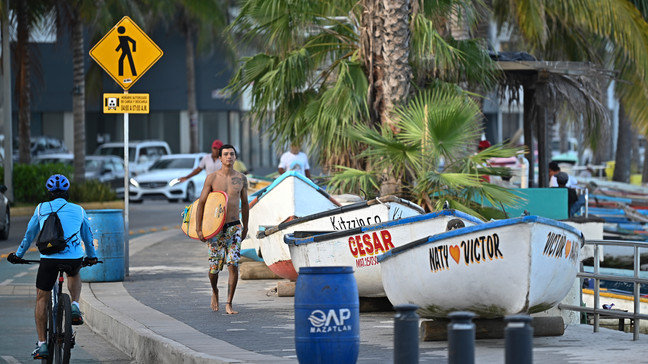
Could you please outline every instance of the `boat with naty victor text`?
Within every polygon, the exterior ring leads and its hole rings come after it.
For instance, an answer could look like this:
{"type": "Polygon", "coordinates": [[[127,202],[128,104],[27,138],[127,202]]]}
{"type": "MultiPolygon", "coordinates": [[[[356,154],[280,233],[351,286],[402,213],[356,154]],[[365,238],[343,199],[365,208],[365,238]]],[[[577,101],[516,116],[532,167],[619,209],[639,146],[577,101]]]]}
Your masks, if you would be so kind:
{"type": "MultiPolygon", "coordinates": [[[[268,186],[251,195],[248,228],[248,238],[259,256],[264,257],[264,253],[260,248],[259,241],[256,237],[260,226],[272,226],[299,217],[339,207],[339,203],[324,190],[302,174],[294,171],[288,171],[277,178],[268,186]]],[[[289,260],[285,265],[275,265],[273,271],[280,276],[297,275],[289,260]]]]}
{"type": "Polygon", "coordinates": [[[562,301],[574,284],[580,263],[580,251],[585,241],[580,230],[558,221],[537,216],[526,216],[517,218],[505,219],[458,229],[419,239],[395,248],[378,257],[385,291],[392,305],[413,304],[419,306],[418,314],[424,317],[446,317],[452,311],[471,311],[483,318],[494,318],[514,314],[528,314],[547,310],[562,301]]]}
{"type": "Polygon", "coordinates": [[[407,217],[424,214],[423,208],[407,200],[390,195],[335,208],[287,221],[275,226],[265,227],[260,227],[257,236],[265,263],[273,271],[284,278],[295,281],[298,275],[294,269],[284,269],[288,265],[292,266],[289,247],[283,241],[283,235],[297,231],[341,231],[407,217]]]}
{"type": "Polygon", "coordinates": [[[298,272],[300,267],[326,266],[353,266],[359,297],[385,297],[377,256],[419,238],[458,227],[484,223],[475,217],[452,209],[447,209],[441,211],[373,224],[340,231],[326,232],[319,232],[297,231],[284,235],[284,241],[289,247],[293,265],[298,272]]]}

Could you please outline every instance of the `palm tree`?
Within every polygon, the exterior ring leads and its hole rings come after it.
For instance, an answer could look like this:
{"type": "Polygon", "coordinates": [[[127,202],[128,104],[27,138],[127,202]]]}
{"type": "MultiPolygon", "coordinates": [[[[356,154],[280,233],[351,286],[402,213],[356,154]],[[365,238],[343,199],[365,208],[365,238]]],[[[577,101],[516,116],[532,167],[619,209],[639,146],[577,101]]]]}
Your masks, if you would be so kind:
{"type": "MultiPolygon", "coordinates": [[[[181,32],[185,39],[185,52],[187,83],[187,102],[190,125],[190,151],[194,153],[200,151],[198,132],[198,114],[196,92],[195,57],[198,52],[215,49],[220,45],[227,45],[226,39],[227,35],[224,31],[229,19],[228,12],[230,0],[210,0],[194,1],[172,0],[152,0],[147,6],[150,10],[147,22],[148,27],[153,27],[160,23],[181,32]]],[[[230,52],[226,51],[225,57],[230,52]]]]}
{"type": "Polygon", "coordinates": [[[346,1],[321,2],[273,0],[261,2],[249,0],[245,3],[230,29],[253,39],[264,36],[267,41],[262,53],[242,59],[242,66],[230,82],[230,89],[237,93],[249,90],[252,100],[252,112],[258,123],[275,117],[269,128],[272,138],[280,143],[307,137],[320,152],[320,163],[330,172],[343,171],[333,177],[330,188],[347,192],[363,191],[370,196],[396,192],[422,204],[429,210],[438,209],[443,200],[452,200],[454,206],[478,214],[470,197],[480,195],[485,200],[513,203],[514,199],[510,193],[492,185],[481,183],[480,175],[508,173],[504,170],[478,167],[493,156],[513,156],[516,150],[499,146],[473,156],[471,148],[480,137],[480,111],[471,96],[445,83],[450,82],[474,89],[489,89],[497,80],[494,64],[478,41],[469,39],[458,40],[452,37],[450,18],[461,18],[474,25],[478,12],[471,1],[425,2],[364,0],[358,3],[346,1]],[[447,162],[443,173],[438,172],[440,159],[447,162]]]}
{"type": "Polygon", "coordinates": [[[379,194],[382,171],[388,171],[403,189],[397,193],[416,202],[430,211],[439,210],[447,200],[452,207],[483,218],[502,217],[501,213],[494,215],[491,209],[484,209],[477,201],[489,201],[492,206],[514,205],[518,200],[504,188],[484,182],[483,175],[507,175],[511,172],[505,168],[490,167],[487,162],[490,158],[511,156],[517,149],[497,145],[475,154],[471,144],[481,135],[481,112],[478,104],[461,90],[449,84],[421,92],[414,96],[407,105],[396,108],[394,115],[395,126],[400,132],[395,134],[391,124],[386,124],[376,129],[363,125],[353,126],[350,131],[351,139],[366,144],[367,148],[359,157],[367,159],[372,168],[364,170],[345,167],[342,172],[332,176],[331,187],[339,191],[362,191],[371,197],[379,194]]]}
{"type": "Polygon", "coordinates": [[[95,32],[107,30],[114,24],[121,14],[129,13],[137,16],[139,12],[133,1],[105,0],[100,2],[85,0],[57,0],[51,4],[55,16],[56,30],[60,40],[67,31],[71,34],[71,45],[73,53],[73,112],[74,134],[74,181],[81,182],[85,180],[86,135],[85,128],[86,75],[85,68],[85,62],[87,54],[84,48],[84,28],[89,26],[91,31],[95,32]]]}
{"type": "Polygon", "coordinates": [[[19,163],[29,163],[31,159],[30,143],[31,113],[31,82],[33,63],[32,52],[29,46],[30,35],[34,27],[41,22],[46,12],[46,5],[45,1],[12,1],[9,5],[13,12],[13,18],[12,22],[16,24],[17,36],[14,52],[14,65],[16,69],[16,84],[15,89],[18,108],[19,163]]]}
{"type": "MultiPolygon", "coordinates": [[[[624,114],[619,119],[628,120],[645,135],[648,127],[648,110],[644,107],[648,101],[648,25],[645,20],[647,6],[645,1],[611,0],[589,1],[585,0],[563,1],[529,0],[493,0],[493,7],[496,18],[500,24],[508,23],[518,29],[525,43],[531,47],[533,53],[542,58],[555,60],[592,62],[618,71],[617,77],[620,82],[615,82],[615,90],[623,106],[624,114]]],[[[630,167],[630,160],[627,156],[629,152],[621,151],[617,155],[616,167],[626,171],[622,173],[615,172],[615,178],[621,179],[628,174],[630,167]]],[[[631,143],[619,143],[618,148],[629,148],[631,143]]]]}
{"type": "Polygon", "coordinates": [[[53,9],[55,13],[56,25],[56,29],[60,39],[63,34],[68,30],[71,34],[71,43],[73,55],[73,91],[72,89],[74,136],[74,160],[73,164],[74,168],[74,181],[82,183],[85,179],[85,157],[86,153],[85,134],[85,64],[84,37],[83,31],[84,25],[82,18],[82,14],[90,19],[96,11],[95,1],[91,6],[90,1],[79,0],[75,1],[60,0],[53,3],[53,9]]]}
{"type": "Polygon", "coordinates": [[[250,0],[245,2],[230,30],[249,39],[266,38],[263,53],[243,58],[241,67],[230,82],[230,88],[234,93],[251,92],[253,119],[260,123],[275,119],[268,127],[273,141],[284,145],[295,139],[309,138],[312,149],[319,149],[320,163],[327,171],[338,165],[366,168],[365,161],[351,158],[365,148],[341,133],[350,126],[359,124],[396,126],[392,113],[395,107],[405,104],[410,96],[440,79],[461,83],[466,87],[491,87],[495,81],[495,66],[477,40],[455,40],[448,31],[450,15],[456,11],[471,23],[476,17],[472,1],[422,2],[383,2],[368,0],[359,2],[342,0],[326,2],[271,0],[262,2],[250,0]]]}

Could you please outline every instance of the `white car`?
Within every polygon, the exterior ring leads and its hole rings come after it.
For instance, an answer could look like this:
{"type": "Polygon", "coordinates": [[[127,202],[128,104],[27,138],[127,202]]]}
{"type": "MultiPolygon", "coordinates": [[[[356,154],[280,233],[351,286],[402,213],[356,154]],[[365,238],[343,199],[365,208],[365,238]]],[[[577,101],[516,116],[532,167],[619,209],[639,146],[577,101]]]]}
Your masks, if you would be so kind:
{"type": "Polygon", "coordinates": [[[141,202],[145,199],[168,199],[170,203],[181,199],[187,202],[192,202],[199,197],[203,187],[206,176],[206,172],[203,170],[198,174],[186,181],[180,183],[179,178],[183,177],[187,175],[196,168],[205,154],[203,153],[197,153],[193,154],[173,154],[160,157],[147,171],[130,179],[129,194],[131,202],[141,202]]]}
{"type": "MultiPolygon", "coordinates": [[[[147,171],[150,166],[162,156],[171,154],[171,149],[166,141],[149,140],[147,141],[129,141],[129,172],[133,175],[138,175],[147,171]]],[[[124,153],[124,142],[109,142],[99,146],[94,153],[96,155],[112,155],[117,156],[123,159],[124,153]]]]}

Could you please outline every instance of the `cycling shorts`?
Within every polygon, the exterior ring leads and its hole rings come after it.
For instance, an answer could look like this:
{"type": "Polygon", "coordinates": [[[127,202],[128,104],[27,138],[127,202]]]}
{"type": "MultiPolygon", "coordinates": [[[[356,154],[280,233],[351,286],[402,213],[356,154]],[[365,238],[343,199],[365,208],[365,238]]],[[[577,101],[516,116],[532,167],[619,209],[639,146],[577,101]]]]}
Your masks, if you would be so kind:
{"type": "Polygon", "coordinates": [[[66,265],[68,269],[65,269],[65,273],[69,276],[73,277],[79,274],[83,260],[82,258],[74,259],[53,259],[41,258],[40,264],[37,275],[36,284],[36,288],[46,291],[51,291],[55,283],[58,276],[58,265],[66,265]]]}

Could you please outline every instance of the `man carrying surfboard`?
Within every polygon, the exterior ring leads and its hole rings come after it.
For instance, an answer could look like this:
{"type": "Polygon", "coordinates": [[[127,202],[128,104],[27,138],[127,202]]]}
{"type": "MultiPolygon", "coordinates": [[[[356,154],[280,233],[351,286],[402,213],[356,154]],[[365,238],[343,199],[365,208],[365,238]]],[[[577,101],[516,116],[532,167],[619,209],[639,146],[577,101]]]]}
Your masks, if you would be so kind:
{"type": "Polygon", "coordinates": [[[247,235],[249,212],[249,207],[247,193],[247,180],[245,175],[233,169],[237,157],[237,153],[233,145],[225,144],[219,149],[219,156],[222,163],[221,169],[209,174],[206,178],[196,209],[196,232],[199,239],[203,241],[208,241],[210,266],[209,275],[212,291],[211,308],[215,311],[219,311],[219,302],[217,282],[219,272],[227,265],[229,274],[226,314],[238,314],[232,307],[232,302],[238,280],[238,263],[240,259],[241,242],[247,235]],[[203,218],[218,218],[214,216],[204,216],[205,204],[209,195],[212,191],[222,191],[228,196],[225,211],[225,222],[220,232],[210,239],[206,239],[202,232],[203,218]]]}

